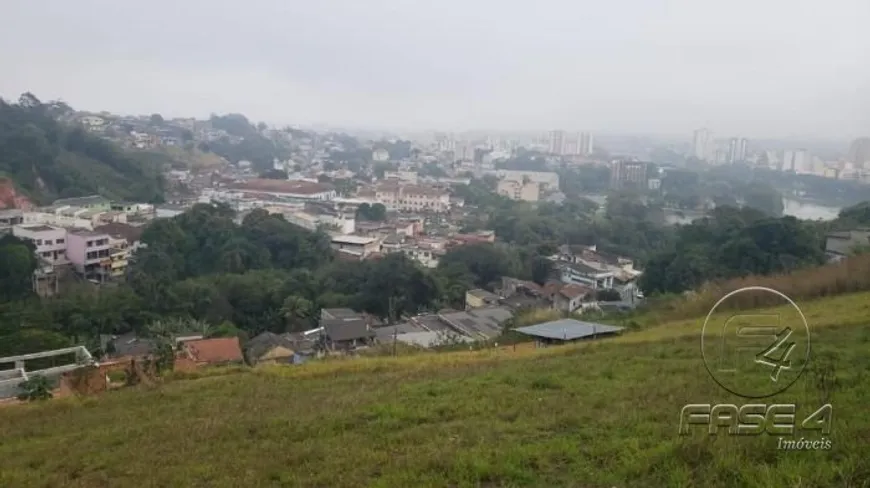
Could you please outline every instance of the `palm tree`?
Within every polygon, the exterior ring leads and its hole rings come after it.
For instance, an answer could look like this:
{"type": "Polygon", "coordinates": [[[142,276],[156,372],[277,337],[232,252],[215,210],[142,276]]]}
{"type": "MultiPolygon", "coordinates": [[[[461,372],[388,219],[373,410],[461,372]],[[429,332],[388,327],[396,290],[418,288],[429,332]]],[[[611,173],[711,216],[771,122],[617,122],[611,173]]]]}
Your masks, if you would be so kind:
{"type": "Polygon", "coordinates": [[[313,306],[312,302],[304,298],[294,295],[289,295],[283,302],[281,312],[287,323],[287,330],[299,329],[299,325],[305,323],[312,318],[313,310],[313,306]]]}

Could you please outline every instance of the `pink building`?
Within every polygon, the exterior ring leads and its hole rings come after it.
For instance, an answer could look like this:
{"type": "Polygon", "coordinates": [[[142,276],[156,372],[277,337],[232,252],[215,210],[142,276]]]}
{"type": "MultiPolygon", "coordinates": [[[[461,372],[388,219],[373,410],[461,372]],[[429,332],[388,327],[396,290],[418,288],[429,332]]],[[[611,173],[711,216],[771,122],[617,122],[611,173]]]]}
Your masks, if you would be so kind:
{"type": "Polygon", "coordinates": [[[110,236],[104,232],[81,230],[70,230],[67,235],[67,244],[66,251],[67,257],[78,272],[84,275],[86,279],[95,279],[103,282],[111,268],[110,250],[110,236]]]}

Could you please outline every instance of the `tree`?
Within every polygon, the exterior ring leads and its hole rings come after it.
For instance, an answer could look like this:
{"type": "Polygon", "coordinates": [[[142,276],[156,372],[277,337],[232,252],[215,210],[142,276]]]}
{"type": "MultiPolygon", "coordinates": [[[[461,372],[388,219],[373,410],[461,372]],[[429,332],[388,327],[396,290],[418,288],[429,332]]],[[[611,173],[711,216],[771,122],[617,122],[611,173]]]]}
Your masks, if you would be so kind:
{"type": "Polygon", "coordinates": [[[151,124],[156,126],[164,124],[164,119],[159,113],[155,113],[151,115],[149,120],[151,124]]]}
{"type": "Polygon", "coordinates": [[[386,207],[382,204],[378,203],[373,204],[363,203],[358,208],[356,214],[356,218],[360,220],[371,221],[387,221],[386,207]]]}
{"type": "Polygon", "coordinates": [[[22,299],[32,295],[33,286],[31,281],[38,264],[34,254],[35,248],[31,242],[19,239],[9,234],[0,238],[0,301],[8,301],[22,299]]]}
{"type": "Polygon", "coordinates": [[[291,295],[284,299],[281,309],[282,314],[286,320],[288,332],[294,332],[306,330],[311,328],[314,309],[313,304],[308,300],[299,296],[291,295]]]}
{"type": "Polygon", "coordinates": [[[496,245],[484,243],[461,246],[450,250],[439,260],[439,268],[447,268],[458,265],[468,270],[474,278],[474,285],[478,287],[485,287],[504,276],[514,275],[517,268],[516,257],[508,254],[504,249],[496,245]]]}

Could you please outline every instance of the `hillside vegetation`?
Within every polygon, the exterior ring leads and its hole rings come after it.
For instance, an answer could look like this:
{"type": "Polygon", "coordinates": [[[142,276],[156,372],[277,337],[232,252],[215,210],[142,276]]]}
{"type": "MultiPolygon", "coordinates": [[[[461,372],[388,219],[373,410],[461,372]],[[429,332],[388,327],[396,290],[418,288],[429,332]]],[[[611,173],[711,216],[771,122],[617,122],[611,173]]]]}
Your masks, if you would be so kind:
{"type": "Polygon", "coordinates": [[[797,402],[800,419],[825,402],[835,410],[830,451],[779,451],[775,437],[678,436],[680,408],[687,403],[746,402],[721,390],[706,372],[698,351],[699,318],[670,323],[594,343],[540,350],[525,346],[484,351],[321,362],[295,367],[204,370],[186,379],[178,377],[155,388],[126,389],[87,399],[61,399],[38,405],[0,409],[0,485],[5,486],[163,486],[207,487],[306,486],[333,487],[457,486],[704,487],[858,487],[870,484],[868,393],[870,294],[864,293],[800,303],[813,333],[813,360],[804,376],[786,392],[764,402],[797,402]]]}
{"type": "Polygon", "coordinates": [[[18,189],[26,193],[38,203],[48,203],[57,198],[80,196],[99,193],[111,199],[145,201],[160,201],[164,190],[159,167],[141,160],[130,153],[125,152],[110,142],[92,135],[82,128],[64,125],[56,120],[56,116],[72,109],[60,102],[41,103],[34,95],[24,94],[18,103],[8,103],[0,99],[0,175],[11,178],[18,189]]]}

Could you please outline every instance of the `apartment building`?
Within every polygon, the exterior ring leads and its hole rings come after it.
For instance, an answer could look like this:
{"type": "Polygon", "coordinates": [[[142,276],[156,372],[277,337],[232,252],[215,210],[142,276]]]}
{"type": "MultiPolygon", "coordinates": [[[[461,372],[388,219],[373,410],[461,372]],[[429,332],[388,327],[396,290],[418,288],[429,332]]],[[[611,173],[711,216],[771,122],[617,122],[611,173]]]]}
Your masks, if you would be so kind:
{"type": "Polygon", "coordinates": [[[418,173],[414,171],[386,171],[384,174],[384,180],[396,180],[409,183],[415,185],[418,183],[418,173]]]}
{"type": "Polygon", "coordinates": [[[497,193],[513,200],[534,202],[539,200],[540,194],[540,184],[529,181],[501,180],[497,186],[497,193]]]}
{"type": "Polygon", "coordinates": [[[378,239],[371,237],[366,237],[351,235],[341,235],[339,236],[333,236],[331,240],[331,246],[334,250],[363,259],[378,251],[380,247],[380,243],[378,239]]]}
{"type": "Polygon", "coordinates": [[[104,232],[84,230],[69,230],[67,234],[67,257],[77,271],[89,279],[100,281],[104,281],[112,274],[112,257],[111,236],[104,232]]]}
{"type": "Polygon", "coordinates": [[[24,223],[23,215],[23,211],[19,209],[7,209],[5,210],[0,210],[0,235],[11,232],[12,228],[16,225],[24,223]]]}
{"type": "Polygon", "coordinates": [[[28,240],[34,244],[36,248],[35,252],[37,257],[53,265],[60,265],[69,263],[67,258],[66,249],[67,230],[63,228],[44,225],[36,225],[20,224],[13,227],[12,232],[15,237],[28,240]]]}
{"type": "Polygon", "coordinates": [[[450,207],[450,194],[446,189],[415,185],[407,185],[385,184],[375,188],[375,199],[389,209],[407,212],[417,212],[421,211],[436,212],[447,212],[450,207]]]}
{"type": "Polygon", "coordinates": [[[543,190],[559,190],[559,175],[554,172],[525,171],[511,170],[497,170],[488,173],[493,174],[501,180],[523,181],[527,179],[532,182],[540,184],[543,190]]]}

